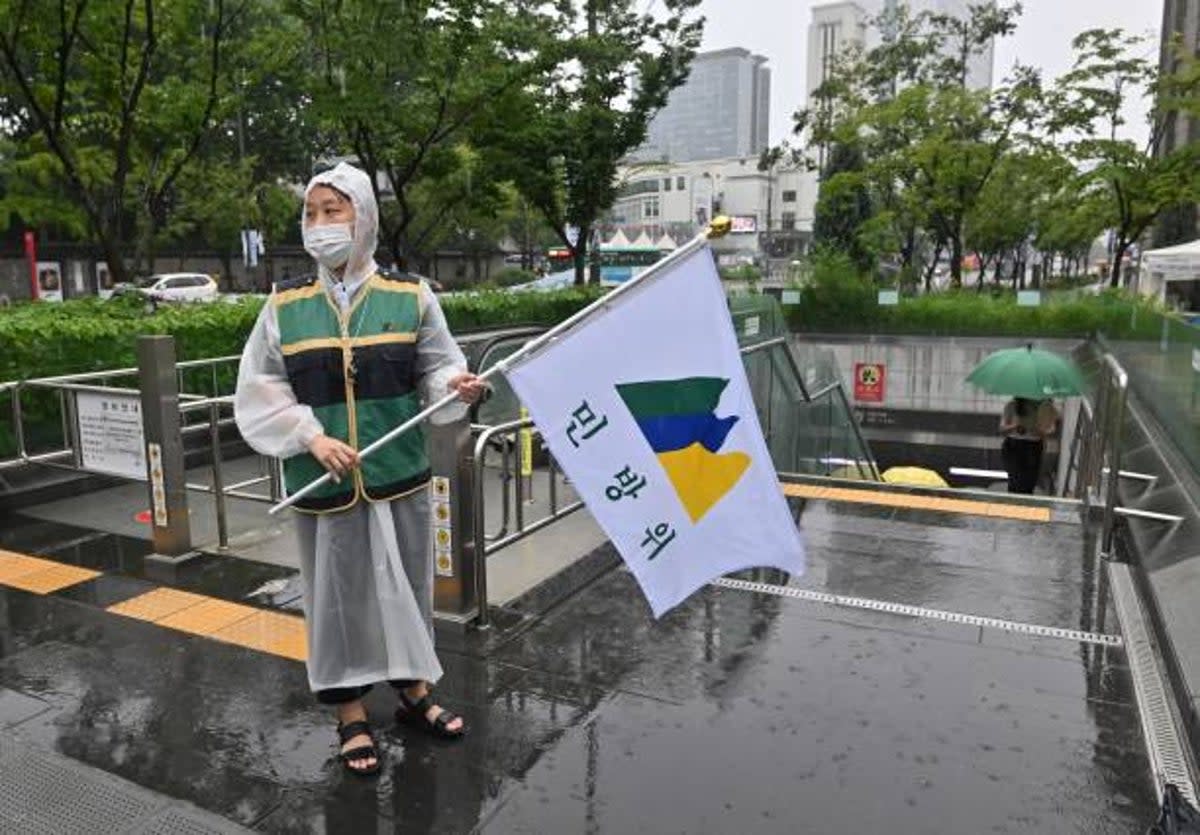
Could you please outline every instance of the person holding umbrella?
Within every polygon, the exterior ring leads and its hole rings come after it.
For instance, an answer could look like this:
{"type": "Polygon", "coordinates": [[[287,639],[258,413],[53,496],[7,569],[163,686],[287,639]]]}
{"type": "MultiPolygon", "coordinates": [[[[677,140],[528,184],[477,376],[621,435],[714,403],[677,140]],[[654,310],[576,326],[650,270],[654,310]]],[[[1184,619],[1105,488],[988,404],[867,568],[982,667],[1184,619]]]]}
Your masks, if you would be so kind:
{"type": "Polygon", "coordinates": [[[1016,396],[1005,405],[1000,423],[1000,433],[1004,436],[1001,448],[1003,464],[1008,476],[1008,492],[1020,494],[1033,494],[1039,480],[1046,439],[1054,433],[1059,415],[1050,399],[1036,400],[1016,396]]]}
{"type": "Polygon", "coordinates": [[[1073,363],[1055,353],[1029,346],[996,351],[983,360],[967,377],[967,381],[992,394],[1007,395],[1013,398],[1004,408],[999,431],[1004,436],[1001,451],[1011,493],[1033,494],[1040,474],[1046,439],[1055,431],[1059,415],[1050,398],[1077,395],[1083,392],[1082,378],[1073,363]]]}

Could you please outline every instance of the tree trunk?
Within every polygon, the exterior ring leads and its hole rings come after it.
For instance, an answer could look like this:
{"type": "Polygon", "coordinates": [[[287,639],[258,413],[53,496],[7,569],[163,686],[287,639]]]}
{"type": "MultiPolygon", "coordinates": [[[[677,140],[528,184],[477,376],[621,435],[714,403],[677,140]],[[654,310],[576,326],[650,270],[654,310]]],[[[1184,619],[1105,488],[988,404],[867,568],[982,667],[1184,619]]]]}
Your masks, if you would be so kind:
{"type": "Polygon", "coordinates": [[[578,237],[573,248],[574,262],[574,286],[584,286],[587,282],[587,267],[588,245],[591,233],[591,227],[579,227],[578,237]]]}
{"type": "Polygon", "coordinates": [[[111,280],[114,284],[128,282],[128,276],[121,253],[119,243],[109,235],[104,234],[100,241],[105,261],[108,267],[111,280]]]}
{"type": "Polygon", "coordinates": [[[952,287],[957,288],[961,288],[962,284],[962,243],[960,235],[954,235],[950,237],[950,260],[951,282],[952,287]]]}
{"type": "Polygon", "coordinates": [[[939,242],[935,247],[932,259],[925,269],[925,282],[927,290],[931,289],[933,276],[936,271],[938,261],[942,251],[942,246],[939,242]]]}
{"type": "Polygon", "coordinates": [[[218,253],[222,271],[221,281],[218,283],[225,292],[232,292],[236,289],[233,276],[232,267],[232,257],[231,252],[228,248],[224,248],[218,253]]]}
{"type": "Polygon", "coordinates": [[[1109,285],[1113,288],[1119,288],[1121,285],[1121,272],[1122,264],[1125,253],[1129,246],[1130,242],[1121,237],[1118,241],[1110,271],[1110,278],[1109,285]]]}

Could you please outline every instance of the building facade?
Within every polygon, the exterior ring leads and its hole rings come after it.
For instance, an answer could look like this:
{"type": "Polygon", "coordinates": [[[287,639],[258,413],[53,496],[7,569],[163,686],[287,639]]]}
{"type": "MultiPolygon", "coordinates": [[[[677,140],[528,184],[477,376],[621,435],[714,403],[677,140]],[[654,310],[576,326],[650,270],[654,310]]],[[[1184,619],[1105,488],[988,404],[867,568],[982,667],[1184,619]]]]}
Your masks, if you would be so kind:
{"type": "MultiPolygon", "coordinates": [[[[1163,72],[1171,72],[1179,68],[1179,58],[1176,52],[1176,41],[1190,55],[1200,54],[1200,0],[1165,0],[1160,52],[1160,67],[1163,72]]],[[[1197,206],[1191,205],[1170,211],[1157,223],[1153,242],[1155,246],[1168,246],[1200,238],[1200,213],[1197,206]]],[[[1163,136],[1154,151],[1155,155],[1165,155],[1189,144],[1200,141],[1200,119],[1175,112],[1168,112],[1163,136]]]]}
{"type": "Polygon", "coordinates": [[[766,65],[767,59],[739,47],[698,54],[694,60],[688,80],[671,93],[667,104],[651,121],[646,142],[630,158],[641,161],[662,161],[674,163],[698,160],[757,155],[769,145],[770,70],[766,65]]]}
{"type": "Polygon", "coordinates": [[[802,192],[816,183],[800,169],[782,165],[767,171],[758,170],[758,155],[675,163],[631,163],[620,170],[621,192],[603,225],[606,238],[619,230],[631,241],[645,234],[653,240],[666,233],[679,242],[693,236],[714,216],[727,215],[735,222],[732,233],[712,244],[719,257],[730,263],[772,256],[773,243],[785,242],[781,257],[793,255],[806,246],[812,218],[800,217],[801,206],[815,204],[815,197],[802,192]]]}
{"type": "Polygon", "coordinates": [[[836,2],[813,7],[807,38],[807,57],[805,87],[810,102],[814,91],[829,79],[840,56],[853,47],[868,48],[878,40],[871,40],[874,30],[869,26],[870,16],[865,6],[857,2],[836,2]]]}

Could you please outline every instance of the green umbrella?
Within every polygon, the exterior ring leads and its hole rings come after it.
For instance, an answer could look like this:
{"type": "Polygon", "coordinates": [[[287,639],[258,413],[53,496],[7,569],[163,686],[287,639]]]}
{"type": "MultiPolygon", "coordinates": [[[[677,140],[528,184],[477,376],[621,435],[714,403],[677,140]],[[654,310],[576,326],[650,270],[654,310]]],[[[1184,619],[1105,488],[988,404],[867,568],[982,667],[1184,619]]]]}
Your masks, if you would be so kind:
{"type": "Polygon", "coordinates": [[[1084,386],[1080,373],[1072,362],[1055,353],[1030,346],[1001,350],[990,355],[971,371],[966,380],[989,393],[1037,400],[1082,394],[1084,386]]]}

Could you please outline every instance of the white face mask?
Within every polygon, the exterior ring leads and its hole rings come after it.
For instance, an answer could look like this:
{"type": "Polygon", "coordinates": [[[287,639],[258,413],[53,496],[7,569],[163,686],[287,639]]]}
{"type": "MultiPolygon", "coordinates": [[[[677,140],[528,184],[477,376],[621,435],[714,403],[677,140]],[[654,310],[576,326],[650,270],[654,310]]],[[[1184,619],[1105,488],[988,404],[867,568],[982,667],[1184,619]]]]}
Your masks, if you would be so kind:
{"type": "Polygon", "coordinates": [[[345,265],[349,258],[353,244],[351,224],[328,224],[330,225],[306,226],[303,230],[303,241],[305,250],[320,264],[329,269],[336,269],[345,265]]]}

